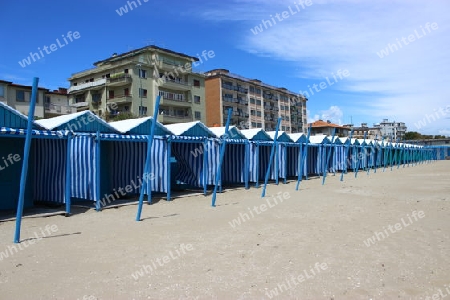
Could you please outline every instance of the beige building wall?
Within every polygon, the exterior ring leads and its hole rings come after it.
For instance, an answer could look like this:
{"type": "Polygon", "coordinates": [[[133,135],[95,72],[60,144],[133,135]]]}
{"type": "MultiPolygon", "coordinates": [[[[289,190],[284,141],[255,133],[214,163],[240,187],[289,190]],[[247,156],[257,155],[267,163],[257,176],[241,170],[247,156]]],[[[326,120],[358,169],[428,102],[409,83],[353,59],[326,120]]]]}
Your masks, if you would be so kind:
{"type": "Polygon", "coordinates": [[[192,63],[198,59],[184,54],[153,46],[149,46],[122,54],[113,56],[105,60],[94,63],[96,68],[73,74],[69,80],[71,84],[69,91],[71,103],[87,108],[103,118],[109,119],[119,114],[130,113],[136,116],[153,116],[156,97],[161,95],[158,116],[159,121],[166,124],[199,120],[206,123],[205,98],[205,90],[204,75],[192,72],[192,63]]]}

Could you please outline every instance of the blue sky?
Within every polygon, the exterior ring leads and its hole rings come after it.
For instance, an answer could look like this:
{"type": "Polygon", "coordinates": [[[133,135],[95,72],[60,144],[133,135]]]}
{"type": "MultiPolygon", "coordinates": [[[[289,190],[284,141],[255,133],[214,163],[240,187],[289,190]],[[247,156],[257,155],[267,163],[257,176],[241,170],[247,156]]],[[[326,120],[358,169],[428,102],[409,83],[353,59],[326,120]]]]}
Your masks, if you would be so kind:
{"type": "Polygon", "coordinates": [[[156,1],[135,0],[137,7],[131,11],[125,0],[72,1],[19,1],[2,2],[0,11],[1,35],[4,42],[0,48],[0,79],[22,84],[31,84],[33,77],[40,77],[40,86],[54,89],[68,86],[67,78],[73,73],[93,67],[94,62],[109,57],[113,52],[120,53],[151,44],[195,56],[205,50],[213,50],[216,56],[198,66],[199,72],[221,67],[249,78],[256,78],[275,86],[285,87],[294,92],[309,91],[308,116],[309,121],[321,118],[342,124],[367,122],[371,125],[385,118],[406,122],[409,130],[430,134],[450,134],[450,17],[450,1],[442,0],[429,1],[403,0],[358,1],[354,0],[312,0],[301,5],[299,1],[266,1],[242,0],[220,1],[156,1]],[[57,38],[62,45],[24,68],[18,63],[40,48],[56,43],[57,38]],[[68,31],[79,32],[79,38],[65,43],[62,36],[67,37],[68,31]],[[120,15],[115,11],[127,5],[129,11],[120,15]],[[346,70],[348,76],[336,76],[346,70]],[[257,25],[262,29],[255,34],[257,25]]]}

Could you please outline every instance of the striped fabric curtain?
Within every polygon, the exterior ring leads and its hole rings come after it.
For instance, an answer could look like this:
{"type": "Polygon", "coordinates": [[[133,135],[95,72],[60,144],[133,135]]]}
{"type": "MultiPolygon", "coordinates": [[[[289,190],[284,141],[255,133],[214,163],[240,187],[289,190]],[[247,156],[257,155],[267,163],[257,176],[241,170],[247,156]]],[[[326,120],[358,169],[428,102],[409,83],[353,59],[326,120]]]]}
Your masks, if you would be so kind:
{"type": "Polygon", "coordinates": [[[175,157],[177,161],[178,167],[178,172],[175,177],[178,180],[184,183],[194,186],[201,187],[202,185],[202,181],[201,174],[202,176],[204,150],[203,143],[182,143],[172,142],[171,145],[172,149],[172,153],[175,157]]]}
{"type": "Polygon", "coordinates": [[[245,171],[245,158],[246,144],[227,144],[226,146],[222,168],[222,181],[225,183],[245,183],[244,169],[245,171]]]}
{"type": "MultiPolygon", "coordinates": [[[[114,142],[112,145],[112,184],[115,189],[121,188],[131,185],[133,188],[132,194],[139,194],[141,185],[143,184],[143,176],[146,159],[147,149],[147,141],[137,142],[123,141],[125,142],[114,142]]],[[[166,140],[154,138],[152,143],[150,167],[150,183],[145,192],[148,195],[150,191],[167,193],[168,189],[168,171],[167,154],[168,146],[166,140]]]]}
{"type": "Polygon", "coordinates": [[[65,190],[66,168],[67,146],[67,140],[63,139],[35,139],[35,149],[34,153],[35,157],[34,191],[34,200],[39,201],[61,203],[65,203],[65,190]]]}
{"type": "Polygon", "coordinates": [[[94,137],[86,135],[87,136],[76,136],[70,140],[69,146],[71,165],[71,196],[75,198],[97,201],[96,188],[97,190],[96,173],[101,170],[97,170],[95,162],[96,158],[95,144],[94,137]]]}

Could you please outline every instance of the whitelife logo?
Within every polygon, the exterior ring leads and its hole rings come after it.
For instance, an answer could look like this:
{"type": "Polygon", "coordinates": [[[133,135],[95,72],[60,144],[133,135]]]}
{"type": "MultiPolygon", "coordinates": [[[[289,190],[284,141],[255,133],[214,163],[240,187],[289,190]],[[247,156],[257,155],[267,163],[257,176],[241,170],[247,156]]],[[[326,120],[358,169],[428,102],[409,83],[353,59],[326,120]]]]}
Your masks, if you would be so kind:
{"type": "Polygon", "coordinates": [[[383,58],[396,51],[397,51],[402,48],[402,45],[406,46],[415,41],[422,38],[427,35],[427,32],[429,33],[431,32],[430,28],[434,30],[438,30],[438,24],[435,22],[432,23],[428,22],[424,25],[427,30],[427,31],[421,26],[420,27],[423,35],[420,35],[416,28],[414,31],[414,34],[409,34],[407,38],[403,37],[402,36],[401,40],[403,44],[399,41],[398,37],[396,40],[398,42],[393,44],[389,43],[388,43],[387,47],[377,52],[377,55],[381,58],[383,58]]]}
{"type": "Polygon", "coordinates": [[[68,40],[71,42],[80,38],[81,36],[79,32],[77,31],[71,32],[73,31],[69,31],[66,37],[63,33],[62,37],[64,42],[62,44],[58,37],[56,40],[56,44],[54,43],[49,46],[49,47],[45,45],[44,46],[42,50],[39,46],[38,48],[38,52],[40,53],[36,53],[30,52],[30,55],[21,61],[18,62],[21,67],[24,68],[32,63],[32,61],[35,62],[40,59],[44,57],[44,55],[43,51],[47,54],[51,54],[51,53],[56,51],[59,49],[64,47],[69,44],[68,40]]]}
{"type": "Polygon", "coordinates": [[[24,241],[16,245],[12,245],[8,246],[6,250],[2,252],[0,252],[0,261],[2,261],[7,258],[14,255],[14,254],[19,252],[19,250],[23,250],[31,245],[32,245],[38,242],[44,238],[58,231],[58,226],[56,225],[46,225],[44,229],[40,227],[40,233],[43,235],[39,236],[38,232],[34,232],[34,237],[24,241]]]}
{"type": "Polygon", "coordinates": [[[258,207],[259,206],[254,206],[252,210],[249,206],[248,209],[250,215],[247,213],[239,213],[239,214],[238,218],[234,219],[230,222],[228,222],[229,224],[233,229],[239,226],[245,222],[250,220],[251,219],[255,218],[255,212],[257,216],[258,215],[264,212],[269,208],[272,208],[279,204],[277,200],[279,200],[281,204],[285,199],[289,199],[291,197],[289,192],[285,192],[281,195],[282,192],[278,192],[278,196],[276,197],[272,195],[273,204],[270,200],[271,199],[267,198],[265,199],[267,204],[262,204],[258,207]]]}
{"type": "Polygon", "coordinates": [[[166,255],[161,258],[157,258],[156,260],[151,260],[151,265],[143,265],[142,268],[131,275],[133,279],[137,280],[141,277],[142,277],[146,274],[150,274],[154,272],[158,267],[163,267],[165,263],[166,264],[173,260],[179,259],[182,255],[186,255],[187,251],[191,251],[195,249],[194,248],[191,244],[181,244],[179,249],[175,249],[176,256],[172,251],[169,251],[169,255],[166,255]]]}
{"type": "Polygon", "coordinates": [[[413,222],[412,218],[416,221],[425,217],[425,213],[422,211],[414,211],[410,214],[413,216],[408,215],[407,213],[407,218],[409,222],[409,223],[404,220],[404,218],[401,218],[401,223],[397,223],[393,226],[388,224],[388,228],[384,227],[382,232],[375,232],[375,234],[370,238],[364,241],[364,244],[368,247],[375,244],[378,241],[376,240],[381,241],[390,236],[389,235],[388,229],[392,234],[399,231],[405,227],[410,226],[413,222]],[[402,223],[403,225],[404,227],[402,227],[402,223]]]}
{"type": "Polygon", "coordinates": [[[288,6],[289,11],[284,11],[280,14],[281,13],[276,13],[274,18],[271,14],[270,16],[270,20],[260,20],[263,22],[251,29],[249,30],[255,35],[264,31],[264,28],[267,29],[277,24],[275,18],[280,22],[300,12],[301,10],[299,6],[300,5],[304,10],[306,5],[307,6],[311,6],[313,1],[309,0],[305,0],[307,1],[300,0],[298,4],[295,1],[294,4],[296,10],[293,10],[291,6],[288,6]]]}
{"type": "Polygon", "coordinates": [[[327,270],[328,266],[326,263],[320,263],[316,262],[314,268],[310,267],[309,273],[306,269],[301,274],[296,277],[292,275],[290,279],[288,279],[281,283],[278,283],[277,287],[266,292],[267,298],[271,299],[288,290],[294,288],[301,283],[308,279],[312,279],[322,271],[327,270]],[[291,281],[293,284],[292,286],[291,281]]]}

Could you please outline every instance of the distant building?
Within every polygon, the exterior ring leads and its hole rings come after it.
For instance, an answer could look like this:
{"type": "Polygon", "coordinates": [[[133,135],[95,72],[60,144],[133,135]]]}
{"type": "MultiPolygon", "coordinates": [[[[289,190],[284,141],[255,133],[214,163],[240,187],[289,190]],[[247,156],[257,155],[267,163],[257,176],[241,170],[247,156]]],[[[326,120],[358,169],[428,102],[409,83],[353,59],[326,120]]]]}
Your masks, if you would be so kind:
{"type": "MultiPolygon", "coordinates": [[[[75,107],[70,106],[68,100],[67,90],[63,88],[59,88],[59,90],[52,91],[41,87],[39,87],[36,102],[34,116],[38,118],[47,118],[60,115],[73,113],[77,111],[75,107]]],[[[32,86],[23,85],[12,83],[14,82],[0,80],[0,101],[6,104],[24,114],[28,116],[32,91],[32,86]]]]}
{"type": "Polygon", "coordinates": [[[206,122],[205,109],[205,91],[204,74],[192,72],[192,63],[200,60],[198,58],[155,46],[148,46],[120,54],[114,54],[109,58],[94,63],[95,68],[75,73],[69,78],[70,84],[69,93],[70,103],[92,111],[101,117],[107,118],[124,113],[130,113],[136,116],[150,116],[154,114],[155,99],[157,95],[161,95],[158,120],[165,124],[195,121],[196,120],[206,122]]]}
{"type": "Polygon", "coordinates": [[[290,133],[303,132],[306,130],[306,103],[307,99],[302,95],[290,91],[285,88],[275,87],[262,82],[256,79],[249,79],[236,74],[231,73],[227,70],[223,69],[215,69],[205,73],[206,77],[205,82],[205,92],[207,100],[206,107],[206,112],[207,116],[206,121],[206,126],[225,126],[227,118],[228,109],[232,109],[231,124],[236,126],[240,129],[262,128],[267,131],[272,131],[276,129],[277,119],[281,116],[280,130],[290,133]]]}
{"type": "Polygon", "coordinates": [[[335,132],[335,136],[344,137],[348,136],[348,134],[350,130],[350,128],[343,126],[331,123],[332,122],[328,120],[326,121],[320,120],[319,120],[307,125],[311,125],[311,135],[323,134],[328,135],[332,135],[333,133],[333,129],[335,132]]]}
{"type": "Polygon", "coordinates": [[[381,137],[387,139],[395,141],[399,140],[403,140],[406,132],[407,130],[406,124],[403,122],[397,122],[393,121],[391,122],[387,119],[383,119],[382,123],[376,124],[374,126],[375,128],[379,128],[381,135],[381,137]]]}
{"type": "Polygon", "coordinates": [[[361,127],[355,127],[351,124],[347,125],[344,126],[346,126],[353,130],[352,137],[353,138],[361,139],[365,137],[368,139],[376,140],[375,139],[381,140],[382,136],[380,128],[378,127],[372,126],[374,127],[368,127],[367,123],[361,123],[361,127]]]}

